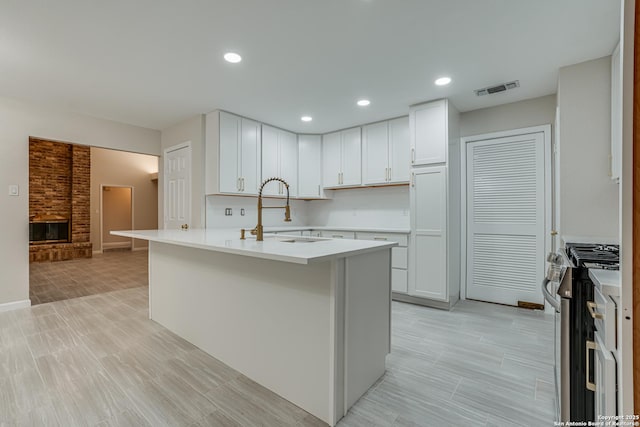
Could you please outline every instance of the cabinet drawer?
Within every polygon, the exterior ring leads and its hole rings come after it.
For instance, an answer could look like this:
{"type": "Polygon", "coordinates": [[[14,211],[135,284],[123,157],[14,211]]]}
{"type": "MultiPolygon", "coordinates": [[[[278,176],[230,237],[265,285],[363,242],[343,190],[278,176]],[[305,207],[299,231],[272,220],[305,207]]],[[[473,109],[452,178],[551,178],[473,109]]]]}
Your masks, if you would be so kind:
{"type": "Polygon", "coordinates": [[[406,234],[392,233],[383,233],[361,232],[357,232],[357,239],[362,240],[374,240],[395,242],[404,247],[408,246],[408,237],[406,234]]]}
{"type": "Polygon", "coordinates": [[[391,272],[392,286],[392,292],[408,293],[408,281],[407,270],[393,268],[391,272]]]}
{"type": "Polygon", "coordinates": [[[406,247],[392,247],[392,268],[398,268],[407,269],[408,261],[408,253],[406,247]]]}
{"type": "Polygon", "coordinates": [[[354,232],[346,231],[324,230],[320,230],[320,237],[339,239],[341,238],[346,239],[355,239],[355,234],[354,232]]]}

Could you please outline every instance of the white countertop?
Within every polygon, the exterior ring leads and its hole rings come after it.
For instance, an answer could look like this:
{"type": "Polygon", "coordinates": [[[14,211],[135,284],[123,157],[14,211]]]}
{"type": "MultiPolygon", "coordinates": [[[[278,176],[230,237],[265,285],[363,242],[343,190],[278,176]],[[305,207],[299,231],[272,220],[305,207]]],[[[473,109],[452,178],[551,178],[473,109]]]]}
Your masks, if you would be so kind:
{"type": "Polygon", "coordinates": [[[594,281],[595,285],[602,289],[602,292],[607,295],[614,296],[620,296],[621,290],[621,277],[619,271],[596,269],[589,269],[589,277],[594,281]]]}
{"type": "Polygon", "coordinates": [[[290,231],[313,230],[329,230],[342,231],[382,233],[410,234],[410,228],[392,228],[370,227],[359,227],[337,226],[284,226],[282,227],[264,227],[265,232],[283,232],[290,231]]]}
{"type": "MultiPolygon", "coordinates": [[[[300,264],[306,264],[331,260],[389,248],[397,245],[397,243],[365,240],[335,239],[320,239],[312,243],[289,243],[280,241],[282,236],[267,236],[263,242],[257,242],[253,236],[248,236],[246,240],[240,240],[240,229],[190,229],[188,230],[152,230],[112,231],[111,234],[126,237],[226,253],[300,264]]],[[[293,228],[287,227],[288,230],[298,230],[307,228],[293,228]]],[[[271,231],[277,231],[270,229],[264,229],[271,231]]]]}

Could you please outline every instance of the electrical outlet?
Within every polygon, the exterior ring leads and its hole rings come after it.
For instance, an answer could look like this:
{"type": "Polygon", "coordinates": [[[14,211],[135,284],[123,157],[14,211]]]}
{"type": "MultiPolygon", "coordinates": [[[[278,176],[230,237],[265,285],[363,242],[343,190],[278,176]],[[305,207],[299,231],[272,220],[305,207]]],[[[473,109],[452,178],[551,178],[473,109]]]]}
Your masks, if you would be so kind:
{"type": "Polygon", "coordinates": [[[232,208],[225,208],[225,216],[232,216],[232,208]]]}
{"type": "Polygon", "coordinates": [[[245,210],[246,209],[242,208],[240,210],[240,215],[243,216],[245,215],[245,210]]]}
{"type": "Polygon", "coordinates": [[[12,196],[18,196],[19,194],[19,186],[17,185],[9,185],[9,195],[12,196]]]}

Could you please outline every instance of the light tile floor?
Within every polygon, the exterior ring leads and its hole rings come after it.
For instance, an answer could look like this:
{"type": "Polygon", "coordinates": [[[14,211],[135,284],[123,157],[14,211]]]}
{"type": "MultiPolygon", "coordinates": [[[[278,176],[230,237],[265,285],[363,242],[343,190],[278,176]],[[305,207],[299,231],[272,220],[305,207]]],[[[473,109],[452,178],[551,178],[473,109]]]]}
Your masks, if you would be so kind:
{"type": "MultiPolygon", "coordinates": [[[[40,305],[27,309],[0,313],[0,425],[121,426],[307,426],[324,425],[320,421],[216,360],[147,318],[148,288],[139,287],[40,305]]],[[[387,362],[387,372],[346,415],[339,426],[551,426],[554,420],[553,355],[553,319],[544,313],[471,301],[461,301],[449,312],[394,302],[392,350],[387,362]]],[[[146,258],[138,264],[146,270],[146,258]]]]}
{"type": "Polygon", "coordinates": [[[30,298],[33,305],[108,292],[123,289],[148,285],[147,251],[110,251],[102,254],[95,254],[91,259],[78,259],[65,261],[30,263],[30,298]]]}

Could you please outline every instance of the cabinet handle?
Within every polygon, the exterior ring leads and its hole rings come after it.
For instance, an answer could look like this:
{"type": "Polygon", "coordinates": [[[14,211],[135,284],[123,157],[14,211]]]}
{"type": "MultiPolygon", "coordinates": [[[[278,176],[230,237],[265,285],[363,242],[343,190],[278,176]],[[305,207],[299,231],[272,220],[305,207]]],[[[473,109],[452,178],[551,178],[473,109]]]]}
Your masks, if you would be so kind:
{"type": "Polygon", "coordinates": [[[385,237],[374,237],[374,240],[381,241],[386,241],[389,240],[385,237]]]}
{"type": "Polygon", "coordinates": [[[598,320],[604,319],[604,317],[601,313],[597,313],[595,310],[597,306],[596,302],[588,301],[586,303],[588,310],[590,314],[593,319],[600,319],[598,320]]]}
{"type": "Polygon", "coordinates": [[[318,185],[317,188],[317,193],[319,197],[320,195],[320,185],[318,185]]]}
{"type": "Polygon", "coordinates": [[[411,163],[415,163],[415,149],[413,146],[411,149],[411,163]]]}
{"type": "Polygon", "coordinates": [[[385,168],[385,181],[388,181],[388,168],[385,168]]]}
{"type": "Polygon", "coordinates": [[[241,177],[241,191],[243,191],[244,193],[245,187],[245,181],[244,177],[241,177]]]}
{"type": "Polygon", "coordinates": [[[392,169],[390,168],[388,168],[388,181],[391,181],[391,173],[392,169]]]}
{"type": "Polygon", "coordinates": [[[411,176],[411,186],[414,187],[415,187],[415,173],[412,173],[411,176]]]}
{"type": "Polygon", "coordinates": [[[586,340],[586,388],[591,391],[596,391],[596,384],[589,380],[590,355],[590,351],[596,351],[596,343],[590,340],[586,340]]]}
{"type": "Polygon", "coordinates": [[[241,183],[241,179],[239,176],[237,179],[237,191],[241,191],[241,186],[240,181],[241,183]]]}
{"type": "Polygon", "coordinates": [[[344,238],[344,235],[334,234],[333,233],[332,238],[344,238]]]}

